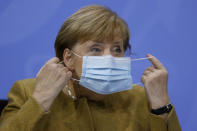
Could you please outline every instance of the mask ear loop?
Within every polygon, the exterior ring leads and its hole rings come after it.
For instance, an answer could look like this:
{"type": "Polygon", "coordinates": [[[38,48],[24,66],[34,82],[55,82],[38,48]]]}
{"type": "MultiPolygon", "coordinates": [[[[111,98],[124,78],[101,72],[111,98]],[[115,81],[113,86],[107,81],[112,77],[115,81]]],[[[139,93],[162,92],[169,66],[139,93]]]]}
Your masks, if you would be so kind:
{"type": "MultiPolygon", "coordinates": [[[[77,56],[81,58],[83,57],[79,55],[72,50],[71,51],[72,53],[77,56]]],[[[80,82],[80,80],[73,78],[71,78],[72,80],[80,82]]]]}
{"type": "Polygon", "coordinates": [[[71,78],[72,80],[80,82],[80,80],[73,78],[71,78]]]}
{"type": "Polygon", "coordinates": [[[72,53],[77,56],[81,58],[83,57],[79,55],[72,50],[71,51],[72,53]]]}
{"type": "MultiPolygon", "coordinates": [[[[65,88],[69,96],[73,98],[71,99],[74,99],[75,101],[76,98],[72,93],[70,89],[69,90],[68,85],[65,85],[65,88]]],[[[83,57],[79,55],[72,50],[71,51],[72,53],[77,56],[81,58],[83,57]]],[[[70,78],[74,81],[79,81],[77,82],[81,81],[76,79],[72,77],[70,78]]],[[[61,64],[62,64],[66,67],[65,63],[62,61],[58,63],[61,64]]]]}
{"type": "MultiPolygon", "coordinates": [[[[73,54],[81,58],[83,57],[79,55],[72,50],[70,50],[73,54]]],[[[76,78],[71,78],[72,80],[80,82],[79,81],[81,80],[74,79],[76,78]]],[[[60,64],[64,64],[62,65],[66,66],[62,60],[60,63],[60,64]]]]}
{"type": "Polygon", "coordinates": [[[145,60],[153,57],[146,57],[144,58],[131,59],[131,61],[132,61],[145,60]]]}
{"type": "MultiPolygon", "coordinates": [[[[133,61],[145,60],[153,57],[144,57],[146,58],[141,58],[131,59],[131,63],[133,61]]],[[[134,85],[143,85],[143,83],[141,82],[137,82],[137,83],[132,84],[134,85]]]]}

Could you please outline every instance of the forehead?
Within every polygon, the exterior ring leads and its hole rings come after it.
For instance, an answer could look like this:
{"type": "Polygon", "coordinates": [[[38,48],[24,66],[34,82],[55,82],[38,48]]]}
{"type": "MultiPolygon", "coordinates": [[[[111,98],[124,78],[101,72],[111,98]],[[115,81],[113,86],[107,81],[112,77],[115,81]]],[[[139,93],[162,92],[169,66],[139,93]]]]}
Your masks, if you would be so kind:
{"type": "Polygon", "coordinates": [[[123,43],[123,39],[120,37],[115,37],[111,38],[99,39],[94,38],[92,39],[90,39],[89,40],[82,42],[84,41],[78,42],[82,44],[85,43],[90,43],[88,42],[95,43],[101,43],[105,44],[108,43],[112,44],[117,43],[123,43]]]}
{"type": "Polygon", "coordinates": [[[123,40],[119,38],[116,38],[112,40],[111,39],[99,40],[89,40],[85,42],[79,43],[76,45],[83,47],[85,47],[90,46],[95,44],[100,45],[113,45],[118,44],[122,46],[123,46],[123,40]]]}
{"type": "MultiPolygon", "coordinates": [[[[110,38],[99,41],[97,42],[108,43],[113,43],[111,44],[116,43],[123,43],[123,39],[122,39],[119,37],[113,37],[115,38],[110,38]]],[[[96,42],[98,41],[96,40],[95,40],[96,42]]],[[[93,41],[94,41],[94,40],[93,39],[93,41]]]]}

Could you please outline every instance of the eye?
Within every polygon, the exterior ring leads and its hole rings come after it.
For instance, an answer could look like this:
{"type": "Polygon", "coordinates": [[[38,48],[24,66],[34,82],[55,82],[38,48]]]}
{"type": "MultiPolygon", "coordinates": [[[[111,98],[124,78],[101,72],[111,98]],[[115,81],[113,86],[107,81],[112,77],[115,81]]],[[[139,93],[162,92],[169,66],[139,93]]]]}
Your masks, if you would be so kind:
{"type": "Polygon", "coordinates": [[[116,53],[121,53],[122,51],[120,47],[114,47],[112,51],[116,53]]]}
{"type": "Polygon", "coordinates": [[[92,49],[91,47],[91,52],[96,53],[102,52],[101,51],[101,49],[97,47],[93,47],[92,49]]]}

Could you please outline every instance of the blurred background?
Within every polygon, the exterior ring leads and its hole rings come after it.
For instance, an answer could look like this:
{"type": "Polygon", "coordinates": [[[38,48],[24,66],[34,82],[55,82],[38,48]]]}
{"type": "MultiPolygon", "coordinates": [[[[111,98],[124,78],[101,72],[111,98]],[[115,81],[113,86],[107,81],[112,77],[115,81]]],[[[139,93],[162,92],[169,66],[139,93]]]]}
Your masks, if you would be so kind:
{"type": "MultiPolygon", "coordinates": [[[[115,0],[74,0],[70,1],[62,0],[1,0],[0,3],[0,85],[0,99],[7,99],[7,95],[11,87],[15,81],[27,78],[33,78],[45,62],[50,58],[55,56],[54,47],[54,42],[58,31],[65,20],[69,16],[80,8],[87,5],[94,4],[104,5],[110,8],[116,12],[128,23],[131,34],[131,39],[130,41],[133,53],[132,58],[138,58],[145,57],[146,53],[150,53],[158,58],[166,67],[169,73],[169,81],[168,88],[171,101],[175,106],[180,123],[183,131],[193,131],[197,130],[196,124],[197,118],[197,81],[196,72],[197,63],[196,59],[197,55],[197,4],[197,0],[115,0]]],[[[143,72],[151,63],[147,60],[142,61],[137,61],[132,63],[132,72],[134,83],[138,83],[143,72]]]]}

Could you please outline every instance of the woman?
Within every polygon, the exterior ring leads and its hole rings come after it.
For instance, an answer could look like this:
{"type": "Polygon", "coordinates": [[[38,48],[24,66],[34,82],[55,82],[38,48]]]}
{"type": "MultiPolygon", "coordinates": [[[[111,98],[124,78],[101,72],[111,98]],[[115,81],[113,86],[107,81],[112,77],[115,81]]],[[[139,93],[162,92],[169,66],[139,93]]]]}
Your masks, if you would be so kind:
{"type": "Polygon", "coordinates": [[[4,110],[1,117],[0,126],[0,131],[57,131],[91,131],[95,130],[100,131],[107,131],[111,130],[116,131],[144,131],[148,130],[155,131],[177,131],[181,130],[174,108],[170,103],[167,88],[168,75],[167,71],[157,58],[149,54],[146,57],[154,64],[147,68],[142,75],[141,80],[144,84],[144,88],[137,85],[131,86],[132,82],[130,74],[130,59],[123,57],[125,52],[129,47],[129,30],[127,24],[115,13],[106,7],[94,5],[85,7],[81,9],[68,18],[62,26],[57,36],[55,43],[56,56],[48,61],[40,70],[35,79],[28,79],[15,82],[8,95],[9,101],[7,106],[4,110]]]}

